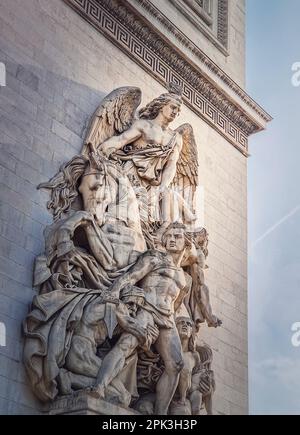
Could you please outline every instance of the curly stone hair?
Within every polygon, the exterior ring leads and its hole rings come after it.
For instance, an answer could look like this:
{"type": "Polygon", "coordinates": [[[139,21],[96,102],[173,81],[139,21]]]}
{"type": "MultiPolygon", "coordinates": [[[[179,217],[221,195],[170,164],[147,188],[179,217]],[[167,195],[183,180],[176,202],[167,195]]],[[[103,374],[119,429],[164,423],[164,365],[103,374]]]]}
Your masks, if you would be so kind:
{"type": "Polygon", "coordinates": [[[162,240],[162,245],[165,246],[166,241],[166,237],[165,237],[168,232],[173,229],[182,229],[184,233],[185,243],[185,247],[189,249],[192,245],[191,237],[188,234],[186,230],[186,226],[183,224],[179,222],[174,222],[169,225],[163,233],[162,235],[161,242],[162,240]]]}
{"type": "Polygon", "coordinates": [[[176,102],[176,103],[181,105],[182,104],[182,100],[180,96],[175,94],[168,93],[160,95],[158,98],[156,98],[146,105],[146,107],[142,108],[139,112],[139,118],[142,119],[146,119],[151,120],[155,119],[158,115],[162,108],[171,102],[176,102]]]}

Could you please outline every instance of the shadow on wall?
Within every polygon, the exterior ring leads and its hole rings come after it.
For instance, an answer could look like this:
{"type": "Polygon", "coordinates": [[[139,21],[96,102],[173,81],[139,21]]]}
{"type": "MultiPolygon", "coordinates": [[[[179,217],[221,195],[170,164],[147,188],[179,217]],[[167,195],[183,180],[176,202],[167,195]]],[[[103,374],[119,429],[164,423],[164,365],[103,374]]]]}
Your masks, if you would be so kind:
{"type": "Polygon", "coordinates": [[[0,271],[0,324],[5,326],[6,334],[6,346],[0,346],[0,414],[28,413],[36,413],[40,407],[29,390],[22,363],[22,340],[21,325],[35,292],[32,288],[32,274],[35,257],[44,250],[43,230],[52,221],[46,207],[48,193],[36,189],[37,185],[46,181],[56,173],[60,165],[67,161],[81,150],[83,140],[89,120],[105,94],[111,90],[99,91],[47,70],[31,65],[23,65],[12,62],[0,51],[0,63],[5,64],[6,76],[6,87],[0,87],[0,213],[0,244],[1,248],[0,271]]]}

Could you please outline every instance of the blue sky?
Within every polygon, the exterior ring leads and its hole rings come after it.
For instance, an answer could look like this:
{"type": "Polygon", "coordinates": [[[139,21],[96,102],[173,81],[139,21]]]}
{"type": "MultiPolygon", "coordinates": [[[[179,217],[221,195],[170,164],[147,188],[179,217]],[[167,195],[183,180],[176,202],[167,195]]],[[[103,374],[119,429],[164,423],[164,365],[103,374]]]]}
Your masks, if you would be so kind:
{"type": "Polygon", "coordinates": [[[250,413],[255,414],[300,414],[300,348],[294,348],[291,343],[292,334],[291,329],[292,324],[300,321],[300,199],[299,191],[300,181],[300,87],[293,87],[291,81],[293,63],[300,62],[300,0],[247,0],[247,89],[251,96],[267,110],[274,118],[267,131],[254,136],[250,140],[249,179],[249,298],[250,413]]]}

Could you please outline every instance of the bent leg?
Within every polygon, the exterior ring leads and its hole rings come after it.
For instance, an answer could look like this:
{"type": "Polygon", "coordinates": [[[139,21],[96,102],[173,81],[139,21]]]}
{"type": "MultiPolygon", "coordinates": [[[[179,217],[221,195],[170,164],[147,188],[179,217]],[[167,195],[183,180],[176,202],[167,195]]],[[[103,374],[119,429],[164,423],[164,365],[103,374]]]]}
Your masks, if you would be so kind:
{"type": "Polygon", "coordinates": [[[85,389],[89,387],[92,387],[95,381],[95,378],[82,375],[75,374],[65,369],[61,369],[56,379],[57,381],[59,393],[61,395],[69,395],[74,393],[74,391],[85,389]]]}
{"type": "Polygon", "coordinates": [[[125,365],[126,359],[130,357],[135,351],[139,344],[137,338],[132,335],[127,333],[123,333],[119,340],[109,353],[105,357],[99,370],[97,377],[95,392],[98,397],[104,398],[105,392],[106,389],[113,379],[115,379],[122,370],[125,365]]]}
{"type": "MultiPolygon", "coordinates": [[[[116,378],[125,366],[126,359],[130,357],[136,350],[139,345],[138,339],[130,333],[123,333],[116,344],[106,356],[103,360],[97,376],[96,386],[95,391],[97,396],[104,398],[105,390],[112,380],[116,378]]],[[[145,327],[149,324],[153,325],[153,320],[151,315],[145,311],[141,311],[136,318],[141,326],[145,327]]]]}
{"type": "Polygon", "coordinates": [[[181,344],[176,327],[170,329],[164,329],[160,330],[160,335],[155,345],[164,363],[165,369],[157,384],[156,390],[156,394],[155,415],[167,415],[169,406],[178,384],[180,373],[184,365],[183,361],[181,344]]]}

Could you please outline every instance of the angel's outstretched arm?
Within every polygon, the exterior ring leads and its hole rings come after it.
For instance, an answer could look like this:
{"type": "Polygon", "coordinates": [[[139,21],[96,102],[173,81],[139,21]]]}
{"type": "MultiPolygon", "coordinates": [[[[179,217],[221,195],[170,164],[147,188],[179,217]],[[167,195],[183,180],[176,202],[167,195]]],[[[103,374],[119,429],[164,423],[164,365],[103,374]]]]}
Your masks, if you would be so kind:
{"type": "Polygon", "coordinates": [[[141,121],[135,121],[131,127],[119,136],[114,136],[102,143],[98,145],[98,149],[99,149],[108,157],[114,152],[121,149],[128,144],[129,144],[140,138],[142,136],[143,122],[141,121]]]}

